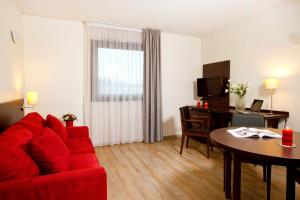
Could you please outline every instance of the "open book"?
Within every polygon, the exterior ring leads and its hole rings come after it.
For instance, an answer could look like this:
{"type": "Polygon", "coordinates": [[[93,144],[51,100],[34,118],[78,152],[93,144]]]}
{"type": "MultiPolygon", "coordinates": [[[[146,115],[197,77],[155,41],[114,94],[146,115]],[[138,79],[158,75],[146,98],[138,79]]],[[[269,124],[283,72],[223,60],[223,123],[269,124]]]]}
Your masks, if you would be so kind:
{"type": "Polygon", "coordinates": [[[259,138],[266,137],[275,138],[279,138],[283,137],[279,134],[278,134],[266,129],[259,129],[253,128],[239,127],[241,128],[231,129],[226,131],[235,137],[243,138],[252,137],[261,137],[259,138]]]}

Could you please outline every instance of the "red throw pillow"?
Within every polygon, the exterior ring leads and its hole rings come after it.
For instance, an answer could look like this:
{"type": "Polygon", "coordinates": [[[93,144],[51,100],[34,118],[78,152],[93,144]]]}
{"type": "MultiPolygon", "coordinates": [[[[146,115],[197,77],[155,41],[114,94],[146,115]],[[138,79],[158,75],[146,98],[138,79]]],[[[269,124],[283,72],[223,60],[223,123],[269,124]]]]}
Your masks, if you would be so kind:
{"type": "Polygon", "coordinates": [[[32,157],[36,162],[40,168],[41,171],[46,174],[53,173],[68,171],[70,167],[70,155],[69,151],[66,146],[58,136],[49,128],[44,128],[43,133],[39,136],[32,139],[29,146],[30,146],[30,152],[32,157]]]}
{"type": "Polygon", "coordinates": [[[21,125],[25,127],[31,131],[34,137],[40,135],[42,132],[44,127],[43,126],[43,125],[36,121],[35,120],[23,118],[22,120],[16,123],[16,124],[21,125]]]}
{"type": "Polygon", "coordinates": [[[8,148],[6,147],[1,147],[0,152],[0,181],[4,181],[18,179],[24,178],[35,177],[39,175],[39,169],[32,159],[25,153],[22,149],[15,146],[12,146],[8,148]]]}
{"type": "Polygon", "coordinates": [[[46,121],[46,126],[50,128],[62,139],[65,144],[67,144],[68,136],[67,130],[66,129],[61,121],[57,118],[56,117],[49,114],[48,116],[47,114],[46,121]]]}
{"type": "Polygon", "coordinates": [[[28,129],[21,125],[17,123],[15,123],[8,128],[1,134],[0,135],[0,146],[2,147],[6,147],[6,146],[10,147],[13,145],[20,147],[27,152],[28,152],[27,147],[27,145],[32,138],[33,136],[32,132],[28,129]]]}
{"type": "Polygon", "coordinates": [[[46,121],[39,113],[35,112],[30,112],[32,113],[28,113],[23,119],[33,120],[39,123],[44,126],[46,121]]]}

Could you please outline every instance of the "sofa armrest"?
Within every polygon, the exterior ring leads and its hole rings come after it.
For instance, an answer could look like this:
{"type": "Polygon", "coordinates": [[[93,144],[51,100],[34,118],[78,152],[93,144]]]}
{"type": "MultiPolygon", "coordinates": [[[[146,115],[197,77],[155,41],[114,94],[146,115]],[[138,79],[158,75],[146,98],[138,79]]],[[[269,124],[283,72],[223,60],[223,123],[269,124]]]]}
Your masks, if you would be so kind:
{"type": "Polygon", "coordinates": [[[91,168],[87,169],[77,170],[54,174],[41,176],[37,177],[3,182],[0,182],[0,199],[11,200],[19,199],[26,200],[52,200],[63,199],[82,200],[86,199],[99,200],[107,200],[107,180],[106,173],[104,168],[100,167],[101,168],[91,168]]]}
{"type": "Polygon", "coordinates": [[[68,131],[68,135],[70,138],[77,137],[89,137],[89,130],[87,126],[78,126],[74,127],[66,127],[67,133],[68,131]]]}

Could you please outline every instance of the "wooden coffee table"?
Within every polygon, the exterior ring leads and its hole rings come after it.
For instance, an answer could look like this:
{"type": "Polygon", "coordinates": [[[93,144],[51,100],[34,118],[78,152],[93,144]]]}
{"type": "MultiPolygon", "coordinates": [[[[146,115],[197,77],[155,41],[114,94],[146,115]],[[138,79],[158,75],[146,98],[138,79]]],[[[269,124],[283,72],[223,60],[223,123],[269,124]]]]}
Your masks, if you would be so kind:
{"type": "MultiPolygon", "coordinates": [[[[300,134],[294,131],[293,138],[296,148],[285,148],[279,145],[282,139],[268,138],[237,138],[228,133],[227,130],[233,128],[222,128],[214,130],[210,134],[210,139],[212,144],[224,151],[224,184],[225,196],[230,199],[231,183],[231,156],[233,156],[233,200],[237,200],[240,199],[241,171],[241,163],[243,159],[250,158],[262,162],[266,164],[286,166],[287,170],[286,187],[286,199],[290,200],[295,199],[295,182],[292,176],[295,167],[300,167],[300,134]]],[[[274,132],[281,133],[281,130],[277,129],[268,129],[274,132]]]]}

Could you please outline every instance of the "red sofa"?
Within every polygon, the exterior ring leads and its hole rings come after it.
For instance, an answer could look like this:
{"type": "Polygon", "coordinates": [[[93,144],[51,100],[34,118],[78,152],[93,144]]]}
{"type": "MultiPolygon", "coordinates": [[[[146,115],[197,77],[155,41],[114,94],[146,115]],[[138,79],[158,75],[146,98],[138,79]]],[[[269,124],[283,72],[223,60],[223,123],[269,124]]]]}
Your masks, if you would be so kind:
{"type": "MultiPolygon", "coordinates": [[[[51,131],[47,128],[48,124],[47,120],[43,119],[38,113],[30,113],[20,121],[12,125],[0,135],[0,200],[15,200],[19,199],[26,200],[81,200],[85,199],[92,200],[107,200],[107,179],[105,169],[99,165],[93,146],[89,137],[88,128],[84,126],[78,127],[62,128],[65,129],[68,136],[63,140],[58,141],[58,136],[53,136],[51,131]],[[44,151],[46,155],[49,151],[57,151],[58,147],[57,144],[49,145],[52,140],[42,140],[41,135],[46,131],[51,132],[49,135],[59,142],[58,144],[67,148],[68,169],[54,173],[45,171],[40,166],[39,160],[36,160],[36,156],[32,151],[34,142],[44,142],[44,151]]],[[[51,158],[51,167],[56,166],[56,160],[51,158]]],[[[57,131],[57,127],[53,127],[50,123],[50,127],[57,131]]],[[[57,158],[64,162],[65,159],[57,158]]],[[[37,154],[41,156],[46,156],[43,154],[37,154]]],[[[58,162],[58,168],[61,167],[58,162]]],[[[61,128],[61,124],[58,128],[61,128]]]]}

